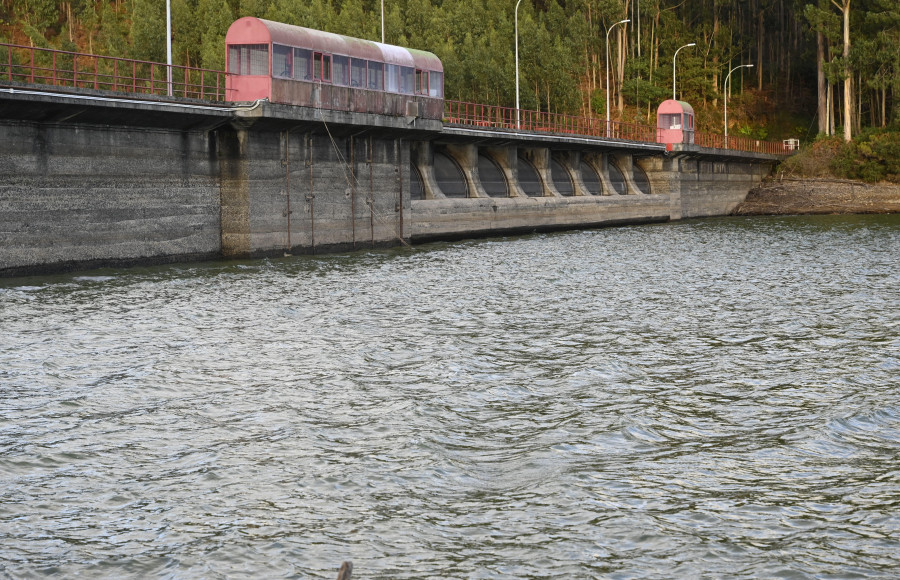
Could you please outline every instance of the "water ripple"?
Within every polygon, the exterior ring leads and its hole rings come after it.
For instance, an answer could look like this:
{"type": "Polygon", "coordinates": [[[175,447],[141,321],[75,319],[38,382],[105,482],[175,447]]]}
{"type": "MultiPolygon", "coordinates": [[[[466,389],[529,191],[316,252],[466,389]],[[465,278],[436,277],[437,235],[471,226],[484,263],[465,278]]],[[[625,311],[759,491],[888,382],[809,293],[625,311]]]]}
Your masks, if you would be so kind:
{"type": "Polygon", "coordinates": [[[900,566],[900,269],[900,221],[894,216],[730,219],[444,244],[334,256],[97,271],[88,275],[17,279],[0,285],[0,577],[334,577],[341,561],[352,559],[361,578],[704,577],[891,578],[900,566]]]}

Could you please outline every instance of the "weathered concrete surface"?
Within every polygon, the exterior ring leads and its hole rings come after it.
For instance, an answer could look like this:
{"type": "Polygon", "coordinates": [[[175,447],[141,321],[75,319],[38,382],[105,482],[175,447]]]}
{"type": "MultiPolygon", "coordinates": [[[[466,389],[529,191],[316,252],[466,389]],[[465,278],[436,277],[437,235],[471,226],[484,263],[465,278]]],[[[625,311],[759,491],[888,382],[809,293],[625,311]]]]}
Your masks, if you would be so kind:
{"type": "MultiPolygon", "coordinates": [[[[241,191],[245,188],[248,196],[248,221],[235,227],[244,227],[243,231],[232,230],[223,221],[223,230],[234,236],[247,236],[249,250],[246,255],[266,255],[280,252],[307,253],[399,244],[405,238],[404,219],[409,220],[409,143],[401,139],[379,139],[375,137],[340,137],[311,133],[249,131],[245,156],[248,161],[241,191]]],[[[234,197],[240,203],[243,199],[240,194],[234,197]]]]}
{"type": "Polygon", "coordinates": [[[410,229],[410,237],[415,241],[461,237],[471,237],[547,230],[605,226],[618,224],[669,221],[669,198],[662,195],[642,196],[603,196],[483,198],[428,200],[412,200],[413,223],[410,229]]]}
{"type": "Polygon", "coordinates": [[[94,266],[201,259],[220,254],[218,165],[205,133],[138,128],[63,125],[0,121],[0,275],[16,275],[94,266]]]}
{"type": "MultiPolygon", "coordinates": [[[[659,156],[635,158],[626,153],[611,155],[595,152],[586,156],[593,167],[597,168],[604,185],[604,195],[586,195],[581,190],[577,196],[564,197],[547,187],[544,197],[531,197],[446,199],[442,196],[429,199],[412,201],[412,222],[409,227],[410,238],[415,241],[582,227],[596,227],[627,223],[657,222],[729,214],[768,171],[768,165],[732,160],[708,163],[678,156],[659,156]],[[606,167],[613,161],[622,172],[626,182],[627,195],[612,195],[606,167]],[[633,165],[642,168],[650,181],[651,195],[640,193],[633,181],[633,165]]],[[[531,148],[523,150],[529,158],[547,159],[549,150],[531,148]]],[[[560,155],[558,161],[571,166],[579,157],[560,155]]],[[[474,159],[478,156],[473,150],[457,160],[474,159]]],[[[541,171],[542,179],[549,180],[549,171],[541,171]]],[[[465,179],[473,179],[470,172],[465,179]]]]}
{"type": "Polygon", "coordinates": [[[709,161],[694,159],[679,159],[678,164],[681,186],[681,219],[689,218],[728,215],[744,200],[748,192],[770,172],[772,165],[759,163],[734,161],[709,161]]]}

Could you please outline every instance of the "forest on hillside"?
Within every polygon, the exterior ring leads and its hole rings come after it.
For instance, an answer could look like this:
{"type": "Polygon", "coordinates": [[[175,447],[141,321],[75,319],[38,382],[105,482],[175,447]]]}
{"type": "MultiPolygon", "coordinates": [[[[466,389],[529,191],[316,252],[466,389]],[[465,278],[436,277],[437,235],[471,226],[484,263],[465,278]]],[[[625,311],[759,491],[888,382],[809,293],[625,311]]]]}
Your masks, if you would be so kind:
{"type": "MultiPolygon", "coordinates": [[[[522,0],[517,11],[521,108],[591,116],[605,115],[608,65],[610,107],[617,120],[652,123],[657,104],[673,95],[673,55],[683,46],[677,56],[677,96],[696,107],[699,129],[722,132],[724,82],[729,72],[733,70],[729,84],[729,131],[759,138],[811,137],[900,124],[900,3],[896,0],[522,0]]],[[[432,51],[444,62],[447,99],[515,106],[516,0],[384,0],[385,42],[432,51]]],[[[165,62],[166,0],[0,0],[0,42],[165,62]]],[[[240,16],[254,16],[372,40],[381,40],[381,3],[374,0],[171,0],[174,64],[224,69],[224,38],[229,25],[240,16]]]]}

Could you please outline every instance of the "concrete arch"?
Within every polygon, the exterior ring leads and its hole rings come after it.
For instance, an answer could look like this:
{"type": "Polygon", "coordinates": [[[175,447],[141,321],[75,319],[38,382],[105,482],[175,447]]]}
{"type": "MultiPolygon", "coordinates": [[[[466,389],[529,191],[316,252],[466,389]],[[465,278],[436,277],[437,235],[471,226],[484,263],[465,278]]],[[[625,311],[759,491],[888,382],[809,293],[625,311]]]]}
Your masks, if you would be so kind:
{"type": "Polygon", "coordinates": [[[617,195],[609,179],[608,172],[608,158],[607,154],[592,152],[584,153],[583,161],[589,165],[597,174],[600,180],[602,188],[601,195],[606,196],[617,195]]]}
{"type": "Polygon", "coordinates": [[[415,164],[411,162],[410,165],[409,188],[411,200],[421,200],[426,199],[425,194],[424,181],[419,170],[415,164]]]}
{"type": "Polygon", "coordinates": [[[677,173],[681,171],[680,165],[678,161],[670,157],[652,156],[654,157],[642,157],[635,160],[635,164],[638,164],[644,171],[650,181],[651,193],[654,195],[673,195],[679,192],[675,181],[670,178],[672,173],[677,173]]]}
{"type": "Polygon", "coordinates": [[[599,174],[593,167],[582,159],[579,164],[579,173],[581,180],[585,187],[587,195],[598,196],[603,195],[603,184],[599,174]],[[591,190],[596,181],[596,194],[591,190]],[[591,178],[587,178],[588,174],[591,178]]]}
{"type": "Polygon", "coordinates": [[[568,173],[573,184],[575,196],[592,196],[582,177],[581,172],[582,153],[579,151],[560,151],[552,154],[552,158],[558,162],[568,173]]]}
{"type": "Polygon", "coordinates": [[[509,197],[528,197],[519,185],[518,172],[518,155],[516,147],[501,147],[479,147],[479,153],[483,154],[493,160],[501,169],[507,182],[509,197]]]}
{"type": "Polygon", "coordinates": [[[478,151],[477,146],[473,144],[459,145],[449,145],[443,146],[443,152],[447,154],[457,165],[461,170],[466,182],[469,198],[490,198],[484,189],[478,175],[478,151]]]}
{"type": "Polygon", "coordinates": [[[625,181],[626,189],[626,195],[644,195],[635,185],[632,173],[633,169],[633,157],[629,154],[616,154],[614,155],[610,155],[612,161],[621,172],[625,181]]]}
{"type": "Polygon", "coordinates": [[[543,193],[543,197],[562,197],[553,184],[550,163],[550,150],[547,148],[519,148],[519,155],[523,160],[531,164],[537,173],[542,183],[543,193]]]}
{"type": "Polygon", "coordinates": [[[653,188],[648,175],[637,162],[633,161],[632,168],[632,176],[636,187],[642,194],[649,195],[653,193],[653,188]]]}
{"type": "Polygon", "coordinates": [[[517,157],[516,163],[517,167],[518,183],[526,197],[544,197],[544,186],[539,172],[529,161],[521,157],[517,157]]]}
{"type": "Polygon", "coordinates": [[[445,199],[446,197],[441,191],[434,174],[434,148],[431,142],[419,141],[411,143],[410,159],[411,163],[418,171],[422,181],[425,199],[445,199]]]}
{"type": "Polygon", "coordinates": [[[550,173],[553,184],[557,191],[564,197],[574,197],[577,193],[576,186],[572,175],[568,168],[562,163],[551,155],[550,160],[550,173]]]}
{"type": "Polygon", "coordinates": [[[509,183],[502,168],[488,155],[479,150],[477,155],[478,163],[478,178],[483,188],[488,195],[492,197],[509,197],[510,191],[509,183]]]}

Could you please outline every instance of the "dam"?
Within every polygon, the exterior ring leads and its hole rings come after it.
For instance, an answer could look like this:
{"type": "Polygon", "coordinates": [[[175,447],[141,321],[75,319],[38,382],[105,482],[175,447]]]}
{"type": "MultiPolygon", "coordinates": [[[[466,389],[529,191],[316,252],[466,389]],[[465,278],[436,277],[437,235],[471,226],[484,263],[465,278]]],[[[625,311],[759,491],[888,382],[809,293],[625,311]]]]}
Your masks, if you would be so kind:
{"type": "Polygon", "coordinates": [[[681,144],[671,146],[639,140],[627,135],[591,136],[572,131],[540,131],[493,126],[488,117],[461,116],[449,104],[441,120],[415,115],[389,115],[280,104],[262,100],[245,103],[116,92],[82,87],[59,87],[4,81],[0,97],[0,276],[15,276],[109,266],[329,252],[479,236],[655,222],[727,215],[784,155],[681,144]]]}

